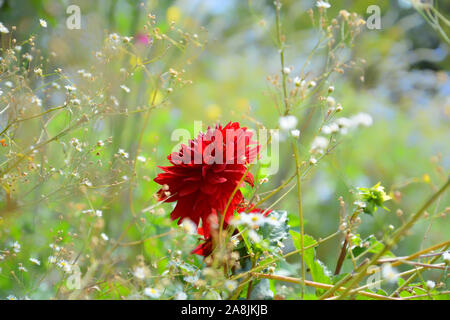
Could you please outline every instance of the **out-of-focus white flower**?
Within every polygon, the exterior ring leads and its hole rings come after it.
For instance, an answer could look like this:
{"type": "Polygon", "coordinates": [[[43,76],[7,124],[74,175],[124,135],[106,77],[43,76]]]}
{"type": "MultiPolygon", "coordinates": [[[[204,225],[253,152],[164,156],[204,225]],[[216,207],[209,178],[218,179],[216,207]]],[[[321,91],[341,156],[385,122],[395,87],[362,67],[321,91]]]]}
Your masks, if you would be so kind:
{"type": "Polygon", "coordinates": [[[226,282],[225,280],[224,286],[226,289],[227,290],[231,292],[235,290],[237,287],[237,282],[232,280],[227,280],[226,282]]]}
{"type": "Polygon", "coordinates": [[[109,239],[109,238],[105,233],[101,233],[101,235],[99,236],[101,236],[103,240],[108,241],[109,239]]]}
{"type": "Polygon", "coordinates": [[[9,33],[9,29],[5,26],[4,26],[2,22],[0,22],[0,33],[9,33]]]}
{"type": "Polygon", "coordinates": [[[371,126],[373,123],[373,121],[372,116],[366,113],[358,113],[358,114],[352,117],[351,119],[353,122],[355,126],[361,125],[367,127],[371,126]]]}
{"type": "Polygon", "coordinates": [[[129,154],[122,149],[119,149],[118,152],[118,154],[122,157],[126,159],[128,159],[129,155],[129,154]]]}
{"type": "Polygon", "coordinates": [[[197,231],[197,225],[188,218],[185,218],[182,223],[181,225],[184,231],[188,234],[195,234],[197,231]]]}
{"type": "Polygon", "coordinates": [[[311,88],[316,86],[316,82],[314,81],[309,81],[308,84],[308,88],[311,88]]]}
{"type": "Polygon", "coordinates": [[[121,90],[122,89],[127,93],[129,93],[131,91],[129,87],[128,89],[128,87],[124,85],[120,85],[121,90]]]}
{"type": "MultiPolygon", "coordinates": [[[[12,295],[8,295],[7,298],[7,300],[18,300],[16,296],[12,295]]],[[[1,33],[1,29],[0,31],[1,33]]]]}
{"type": "Polygon", "coordinates": [[[40,265],[40,261],[38,259],[34,258],[30,258],[29,260],[34,264],[36,265],[40,265]]]}
{"type": "Polygon", "coordinates": [[[389,282],[394,282],[397,280],[398,276],[398,274],[394,268],[393,269],[390,263],[384,263],[382,267],[382,274],[383,278],[387,280],[389,282]]]}
{"type": "Polygon", "coordinates": [[[280,129],[288,131],[294,129],[296,126],[298,122],[297,118],[296,117],[292,115],[287,115],[289,116],[280,117],[279,120],[280,129]]]}
{"type": "Polygon", "coordinates": [[[28,271],[25,267],[20,264],[18,268],[20,270],[18,271],[24,272],[28,272],[28,271]]]}
{"type": "Polygon", "coordinates": [[[291,135],[296,138],[300,137],[300,130],[296,129],[292,130],[291,131],[291,135]]]}
{"type": "Polygon", "coordinates": [[[148,269],[145,267],[136,266],[133,272],[134,277],[135,277],[140,280],[144,280],[148,275],[148,269]]]}
{"type": "Polygon", "coordinates": [[[294,79],[294,83],[296,87],[300,87],[305,85],[305,81],[303,80],[299,77],[295,77],[294,79]]]}
{"type": "Polygon", "coordinates": [[[62,269],[65,271],[63,272],[70,273],[72,270],[72,265],[67,261],[63,259],[61,259],[61,260],[57,262],[57,266],[62,269]]]}
{"type": "Polygon", "coordinates": [[[66,85],[65,87],[68,92],[76,91],[76,87],[70,85],[66,85]]]}
{"type": "Polygon", "coordinates": [[[312,156],[309,160],[309,163],[312,165],[316,165],[317,163],[317,159],[313,157],[312,156]]]}
{"type": "Polygon", "coordinates": [[[54,256],[49,256],[48,258],[48,262],[51,264],[55,264],[57,262],[57,258],[54,256]]]}
{"type": "Polygon", "coordinates": [[[147,159],[143,156],[139,156],[138,155],[137,160],[141,162],[145,162],[146,160],[147,159]]]}
{"type": "Polygon", "coordinates": [[[49,247],[53,250],[57,252],[59,252],[61,248],[55,244],[51,243],[50,245],[49,243],[49,247]]]}
{"type": "Polygon", "coordinates": [[[23,56],[22,56],[25,60],[32,61],[33,57],[32,55],[27,52],[28,53],[23,54],[23,56]]]}
{"type": "Polygon", "coordinates": [[[447,252],[444,252],[442,256],[445,263],[446,261],[446,264],[450,264],[450,253],[449,251],[445,251],[447,252]]]}
{"type": "Polygon", "coordinates": [[[433,290],[435,288],[436,284],[434,281],[429,280],[426,282],[426,286],[429,290],[433,290]]]}
{"type": "Polygon", "coordinates": [[[283,69],[283,73],[287,75],[288,74],[290,74],[291,70],[290,68],[286,67],[283,69]]]}
{"type": "Polygon", "coordinates": [[[319,8],[323,9],[327,9],[331,7],[331,5],[327,2],[320,0],[316,2],[316,6],[319,8]]]}
{"type": "Polygon", "coordinates": [[[13,242],[12,246],[13,250],[15,253],[19,253],[21,249],[21,244],[20,246],[19,242],[15,241],[16,242],[13,242]]]}
{"type": "Polygon", "coordinates": [[[144,290],[144,294],[149,297],[154,299],[158,299],[161,295],[160,291],[154,288],[145,288],[144,290]]]}
{"type": "Polygon", "coordinates": [[[47,28],[47,22],[43,19],[39,19],[40,26],[44,28],[47,28]]]}
{"type": "Polygon", "coordinates": [[[310,153],[323,153],[326,148],[328,147],[329,141],[328,139],[322,136],[316,136],[311,145],[310,153]]]}
{"type": "Polygon", "coordinates": [[[329,96],[326,99],[327,105],[330,107],[334,107],[335,103],[336,105],[336,100],[333,98],[335,97],[329,96]]]}

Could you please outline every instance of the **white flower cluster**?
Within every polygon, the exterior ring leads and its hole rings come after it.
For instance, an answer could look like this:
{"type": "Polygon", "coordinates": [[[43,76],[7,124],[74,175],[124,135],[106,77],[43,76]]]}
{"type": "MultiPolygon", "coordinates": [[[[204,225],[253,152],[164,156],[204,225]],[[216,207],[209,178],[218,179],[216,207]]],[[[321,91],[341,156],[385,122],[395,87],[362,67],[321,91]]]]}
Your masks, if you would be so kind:
{"type": "Polygon", "coordinates": [[[236,216],[232,219],[232,224],[235,225],[241,225],[248,226],[252,229],[256,229],[263,225],[263,224],[273,222],[273,220],[268,217],[265,217],[263,214],[259,213],[247,213],[243,212],[236,216]]]}
{"type": "Polygon", "coordinates": [[[371,126],[373,123],[373,119],[369,114],[365,113],[359,113],[349,118],[344,117],[338,118],[333,122],[327,125],[323,126],[321,131],[325,134],[330,134],[339,133],[344,135],[348,133],[352,129],[362,126],[367,127],[371,126]]]}

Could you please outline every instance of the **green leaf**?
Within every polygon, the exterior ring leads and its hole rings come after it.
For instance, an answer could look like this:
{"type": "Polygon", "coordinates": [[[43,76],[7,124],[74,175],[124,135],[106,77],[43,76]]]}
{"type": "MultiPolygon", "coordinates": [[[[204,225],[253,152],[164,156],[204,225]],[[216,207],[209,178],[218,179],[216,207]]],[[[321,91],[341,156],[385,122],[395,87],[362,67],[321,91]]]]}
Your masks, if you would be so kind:
{"type": "Polygon", "coordinates": [[[272,222],[263,224],[259,229],[258,232],[263,238],[269,240],[270,245],[276,246],[281,242],[289,237],[289,231],[290,227],[288,223],[288,217],[286,211],[273,211],[267,216],[272,222]]]}
{"type": "MultiPolygon", "coordinates": [[[[310,271],[311,275],[313,281],[327,284],[331,284],[331,273],[323,263],[319,260],[315,258],[315,248],[310,248],[305,250],[304,255],[305,263],[310,271]]],[[[313,237],[308,235],[304,235],[304,248],[318,243],[313,237]]],[[[296,232],[291,230],[291,234],[297,247],[297,245],[300,250],[300,234],[296,232]]],[[[324,289],[316,289],[316,293],[320,294],[324,292],[324,289]]]]}

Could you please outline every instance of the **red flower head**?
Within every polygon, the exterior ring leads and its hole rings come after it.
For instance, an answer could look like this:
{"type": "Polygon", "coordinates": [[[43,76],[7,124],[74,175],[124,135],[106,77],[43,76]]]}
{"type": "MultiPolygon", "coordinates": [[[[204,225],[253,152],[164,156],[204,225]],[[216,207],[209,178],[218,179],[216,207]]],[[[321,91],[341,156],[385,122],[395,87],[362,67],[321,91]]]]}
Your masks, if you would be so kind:
{"type": "MultiPolygon", "coordinates": [[[[178,225],[187,217],[198,226],[202,221],[202,227],[205,238],[209,238],[212,224],[215,224],[209,216],[213,215],[222,214],[233,192],[238,185],[247,170],[247,165],[256,159],[260,148],[252,138],[252,133],[245,128],[240,126],[238,122],[230,123],[225,126],[218,126],[214,129],[209,128],[205,133],[200,133],[196,139],[189,141],[187,146],[182,144],[179,152],[174,152],[167,157],[172,166],[159,167],[165,172],[160,174],[153,180],[163,186],[158,192],[159,201],[173,202],[178,201],[170,216],[174,220],[179,218],[178,225]]],[[[238,189],[232,199],[225,216],[225,223],[231,218],[235,209],[243,200],[242,194],[238,189]]],[[[253,176],[249,171],[243,180],[253,186],[254,180],[253,176]]]]}

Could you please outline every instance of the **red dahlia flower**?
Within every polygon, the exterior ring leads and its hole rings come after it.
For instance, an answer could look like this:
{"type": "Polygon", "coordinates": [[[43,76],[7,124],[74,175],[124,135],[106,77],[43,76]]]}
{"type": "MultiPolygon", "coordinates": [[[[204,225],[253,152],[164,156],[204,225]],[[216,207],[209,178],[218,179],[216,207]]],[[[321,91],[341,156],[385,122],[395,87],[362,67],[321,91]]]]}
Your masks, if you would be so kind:
{"type": "MultiPolygon", "coordinates": [[[[174,152],[168,156],[171,166],[159,167],[165,172],[158,174],[154,181],[163,186],[158,192],[159,201],[173,202],[178,201],[171,215],[172,220],[178,219],[178,225],[187,217],[198,226],[201,222],[205,238],[210,238],[210,233],[212,222],[210,215],[222,214],[233,192],[238,185],[247,170],[247,165],[256,159],[260,148],[252,138],[252,133],[245,128],[240,126],[238,122],[230,123],[225,126],[217,126],[213,129],[209,128],[205,133],[200,133],[197,138],[189,141],[187,145],[182,145],[179,152],[174,152]]],[[[238,189],[232,199],[225,216],[225,222],[229,221],[235,209],[243,200],[242,194],[238,189]]],[[[249,171],[242,180],[253,186],[254,180],[253,176],[249,171]]]]}

